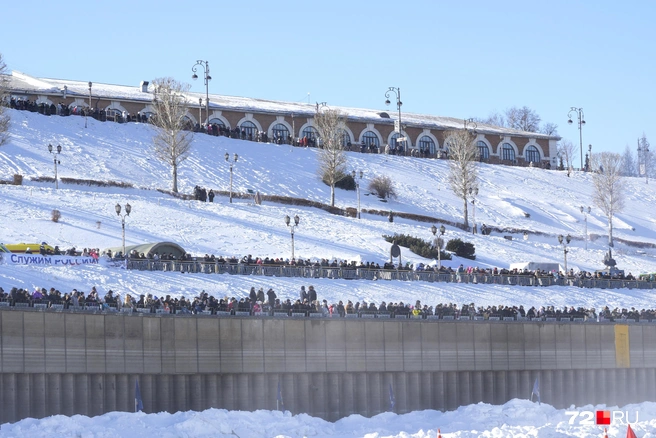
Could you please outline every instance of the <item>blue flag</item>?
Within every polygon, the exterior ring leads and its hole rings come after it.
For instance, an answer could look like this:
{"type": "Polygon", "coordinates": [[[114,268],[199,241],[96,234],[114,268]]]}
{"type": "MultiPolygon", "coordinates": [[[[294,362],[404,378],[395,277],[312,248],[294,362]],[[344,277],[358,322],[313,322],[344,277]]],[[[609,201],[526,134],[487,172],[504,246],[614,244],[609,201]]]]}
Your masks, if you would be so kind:
{"type": "Polygon", "coordinates": [[[278,383],[277,396],[277,402],[281,404],[280,405],[284,411],[284,404],[282,396],[280,379],[278,383]]]}
{"type": "Polygon", "coordinates": [[[540,396],[539,381],[539,377],[537,377],[534,383],[533,388],[531,394],[531,401],[534,394],[535,395],[536,395],[538,400],[539,406],[541,403],[540,396]]]}
{"type": "Polygon", "coordinates": [[[389,395],[390,407],[393,412],[395,405],[395,399],[393,391],[392,385],[390,382],[389,387],[389,395]]]}
{"type": "Polygon", "coordinates": [[[143,403],[140,390],[138,379],[136,380],[135,389],[135,412],[143,411],[143,403]]]}

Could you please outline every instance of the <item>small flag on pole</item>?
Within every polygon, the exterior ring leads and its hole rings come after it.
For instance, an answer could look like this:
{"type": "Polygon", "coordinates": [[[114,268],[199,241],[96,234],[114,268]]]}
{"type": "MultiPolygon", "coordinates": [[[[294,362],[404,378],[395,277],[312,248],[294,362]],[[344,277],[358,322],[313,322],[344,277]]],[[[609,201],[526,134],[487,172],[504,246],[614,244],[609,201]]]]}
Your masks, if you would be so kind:
{"type": "Polygon", "coordinates": [[[536,395],[538,400],[539,406],[541,403],[540,395],[539,382],[539,377],[536,377],[531,394],[531,402],[534,394],[535,395],[536,395]]]}
{"type": "Polygon", "coordinates": [[[140,390],[139,384],[137,378],[135,385],[135,412],[143,411],[143,403],[140,390]]]}
{"type": "Polygon", "coordinates": [[[637,438],[637,437],[633,431],[630,425],[628,425],[627,433],[626,438],[637,438]]]}
{"type": "Polygon", "coordinates": [[[280,379],[278,383],[277,394],[277,405],[279,402],[279,406],[277,406],[278,409],[282,408],[284,411],[284,404],[282,396],[280,379]]]}
{"type": "Polygon", "coordinates": [[[391,382],[389,385],[389,394],[390,408],[393,412],[395,405],[395,398],[391,382]]]}

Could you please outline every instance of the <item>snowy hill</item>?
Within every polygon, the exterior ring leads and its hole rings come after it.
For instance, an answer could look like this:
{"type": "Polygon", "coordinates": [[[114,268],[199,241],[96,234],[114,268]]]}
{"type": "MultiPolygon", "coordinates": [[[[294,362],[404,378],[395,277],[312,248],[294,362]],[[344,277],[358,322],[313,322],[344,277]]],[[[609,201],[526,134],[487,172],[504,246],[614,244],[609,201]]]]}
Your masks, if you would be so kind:
{"type": "MultiPolygon", "coordinates": [[[[246,255],[290,258],[290,234],[282,217],[297,214],[302,218],[295,234],[295,254],[304,258],[331,258],[383,262],[389,258],[389,245],[381,235],[406,234],[430,240],[430,224],[397,218],[390,224],[385,216],[363,214],[362,220],[330,214],[320,209],[269,203],[257,207],[246,199],[235,199],[232,205],[221,195],[212,203],[180,200],[154,190],[170,188],[170,169],[155,159],[150,149],[153,132],[149,125],[102,123],[91,119],[85,130],[83,117],[48,117],[24,111],[11,111],[11,142],[0,150],[0,179],[8,180],[18,173],[25,177],[23,186],[1,185],[3,228],[2,243],[47,241],[50,245],[104,248],[121,245],[121,229],[113,205],[129,203],[134,207],[126,228],[126,245],[170,239],[193,254],[246,255]],[[137,188],[95,187],[61,184],[57,191],[52,183],[34,182],[30,178],[53,177],[53,158],[46,145],[62,145],[58,176],[130,183],[137,188]],[[52,209],[61,210],[62,218],[58,224],[49,220],[52,209]]],[[[476,245],[476,262],[455,258],[446,265],[506,267],[515,262],[538,261],[562,263],[563,252],[555,236],[570,233],[574,239],[568,257],[568,266],[591,270],[601,267],[606,247],[606,220],[595,207],[588,219],[588,233],[603,236],[585,245],[583,216],[578,209],[591,204],[592,184],[588,173],[568,176],[564,172],[480,164],[480,192],[476,204],[476,221],[490,226],[530,231],[528,241],[516,233],[510,242],[501,234],[473,235],[449,226],[445,238],[459,237],[476,245]]],[[[179,169],[180,192],[191,193],[195,185],[226,191],[229,186],[229,168],[224,159],[225,152],[240,154],[234,169],[233,191],[243,193],[250,189],[269,195],[289,196],[327,203],[331,191],[317,177],[317,150],[267,144],[196,134],[191,156],[179,169]]],[[[607,291],[602,298],[592,291],[559,287],[537,289],[496,286],[375,283],[324,280],[316,282],[321,298],[381,301],[474,302],[481,305],[499,304],[599,306],[604,305],[652,307],[652,294],[647,291],[607,291]]],[[[364,172],[361,208],[420,214],[462,223],[462,203],[448,188],[448,161],[348,152],[349,167],[364,172]],[[378,174],[392,177],[399,197],[385,204],[365,190],[369,181],[378,174]]],[[[219,295],[240,295],[255,285],[273,287],[294,298],[301,283],[292,279],[190,275],[130,272],[96,266],[72,269],[0,266],[0,286],[56,287],[63,291],[96,287],[140,294],[146,291],[194,296],[201,288],[219,295]]],[[[626,241],[656,243],[656,225],[650,213],[656,194],[642,179],[629,178],[626,209],[615,218],[615,236],[626,241]]],[[[617,243],[614,253],[620,268],[635,274],[656,271],[656,251],[617,243]]],[[[357,206],[356,192],[337,189],[336,205],[343,208],[357,206]]],[[[430,262],[404,250],[403,262],[430,262]]]]}

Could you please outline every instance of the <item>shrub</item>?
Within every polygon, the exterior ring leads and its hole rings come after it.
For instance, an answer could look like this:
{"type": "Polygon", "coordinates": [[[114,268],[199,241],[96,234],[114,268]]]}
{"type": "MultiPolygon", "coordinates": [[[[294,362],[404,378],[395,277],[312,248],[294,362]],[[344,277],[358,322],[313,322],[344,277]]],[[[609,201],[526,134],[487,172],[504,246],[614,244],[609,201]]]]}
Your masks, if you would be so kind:
{"type": "Polygon", "coordinates": [[[23,181],[23,175],[19,174],[14,174],[13,177],[13,185],[22,185],[23,181]]]}
{"type": "Polygon", "coordinates": [[[476,258],[475,253],[475,248],[473,244],[469,242],[463,242],[461,239],[457,238],[448,241],[446,248],[449,251],[454,252],[457,256],[473,260],[476,258]]]}
{"type": "Polygon", "coordinates": [[[54,222],[59,222],[61,215],[60,211],[56,209],[53,209],[51,213],[51,220],[54,222]]]}
{"type": "Polygon", "coordinates": [[[396,198],[396,193],[393,186],[393,183],[390,177],[382,175],[384,176],[375,176],[370,182],[368,186],[368,190],[376,194],[380,198],[384,199],[389,198],[396,198]]]}
{"type": "MultiPolygon", "coordinates": [[[[356,190],[356,186],[354,178],[348,173],[338,173],[337,178],[339,180],[335,183],[335,187],[345,190],[356,190]]],[[[329,184],[325,174],[322,178],[323,183],[329,186],[329,184]]]]}
{"type": "MultiPolygon", "coordinates": [[[[383,237],[386,241],[391,243],[394,242],[400,246],[406,247],[415,254],[430,259],[438,259],[438,253],[437,248],[434,247],[431,242],[427,242],[419,238],[412,236],[402,234],[400,235],[396,234],[393,236],[384,235],[383,237]]],[[[451,260],[451,256],[448,252],[441,251],[441,260],[451,260]]]]}

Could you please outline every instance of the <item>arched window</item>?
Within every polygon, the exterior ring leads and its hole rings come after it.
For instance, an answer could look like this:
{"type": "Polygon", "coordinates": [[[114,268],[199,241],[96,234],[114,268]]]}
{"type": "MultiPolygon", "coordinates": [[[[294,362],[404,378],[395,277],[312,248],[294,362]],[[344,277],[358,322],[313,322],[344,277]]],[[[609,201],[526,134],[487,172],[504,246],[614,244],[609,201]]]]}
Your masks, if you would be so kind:
{"type": "Polygon", "coordinates": [[[363,134],[362,138],[365,145],[369,147],[372,146],[379,147],[380,143],[377,135],[372,131],[367,131],[363,134]]]}
{"type": "Polygon", "coordinates": [[[514,149],[511,144],[507,143],[504,143],[502,147],[502,160],[506,161],[510,161],[514,162],[515,160],[515,153],[514,149]]]}
{"type": "Polygon", "coordinates": [[[419,148],[420,152],[424,150],[424,153],[428,153],[431,155],[435,154],[435,143],[431,137],[424,135],[426,136],[422,136],[419,140],[419,148]]]}
{"type": "Polygon", "coordinates": [[[221,128],[225,128],[225,124],[224,124],[223,120],[222,120],[218,118],[213,118],[209,120],[210,124],[215,124],[221,128]]]}
{"type": "Polygon", "coordinates": [[[306,137],[307,139],[311,141],[315,141],[319,136],[317,129],[312,126],[308,126],[303,129],[302,133],[302,137],[306,137]]]}
{"type": "Polygon", "coordinates": [[[281,123],[277,123],[279,124],[274,125],[272,129],[273,138],[278,140],[278,138],[282,139],[282,142],[287,142],[288,138],[290,135],[288,128],[283,124],[281,123]]]}
{"type": "Polygon", "coordinates": [[[351,142],[351,138],[349,134],[346,130],[340,128],[339,131],[340,138],[341,140],[341,144],[342,148],[346,148],[348,147],[350,142],[351,142]]]}
{"type": "Polygon", "coordinates": [[[407,142],[402,142],[398,142],[398,138],[402,137],[398,132],[394,132],[390,139],[390,147],[397,147],[399,144],[400,143],[405,147],[407,142]]]}
{"type": "Polygon", "coordinates": [[[529,162],[539,163],[540,161],[540,155],[539,150],[533,145],[529,145],[531,146],[528,146],[525,152],[526,161],[529,162]]]}
{"type": "Polygon", "coordinates": [[[482,160],[488,160],[489,158],[489,149],[486,143],[482,141],[478,141],[477,144],[479,155],[479,159],[482,160]]]}
{"type": "Polygon", "coordinates": [[[241,123],[240,130],[245,130],[245,138],[256,138],[258,130],[257,131],[257,126],[252,122],[248,120],[245,121],[241,123]]]}

